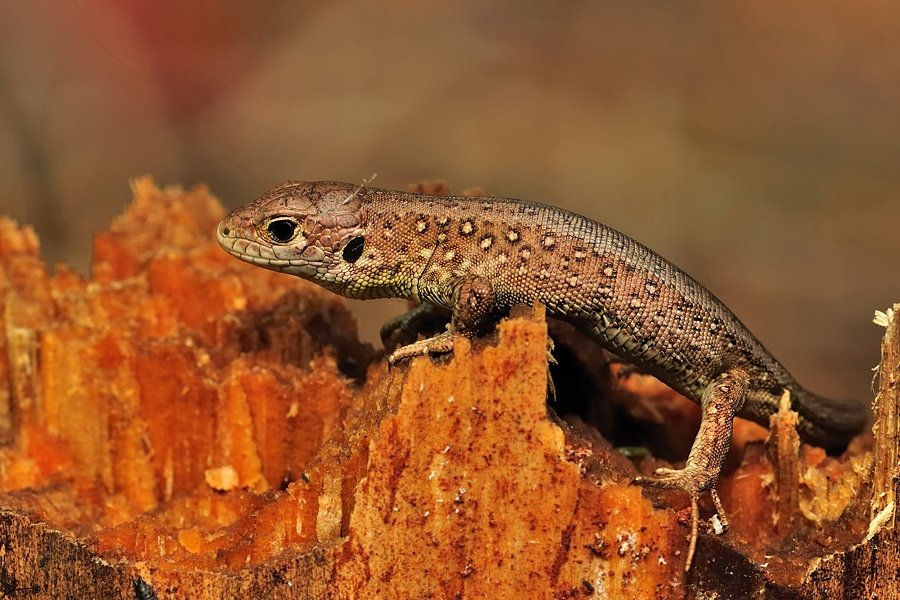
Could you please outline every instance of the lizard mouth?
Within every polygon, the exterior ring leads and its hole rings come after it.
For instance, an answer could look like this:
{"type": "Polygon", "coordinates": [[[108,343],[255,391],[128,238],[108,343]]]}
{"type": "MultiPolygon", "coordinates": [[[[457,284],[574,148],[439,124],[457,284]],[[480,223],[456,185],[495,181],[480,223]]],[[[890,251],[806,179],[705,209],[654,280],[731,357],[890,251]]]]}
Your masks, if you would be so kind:
{"type": "Polygon", "coordinates": [[[258,242],[239,235],[239,231],[230,218],[226,217],[220,223],[217,229],[216,236],[219,246],[228,253],[238,259],[266,268],[280,270],[293,265],[290,260],[277,258],[271,248],[258,242]]]}
{"type": "Polygon", "coordinates": [[[295,265],[295,261],[275,258],[267,258],[260,255],[258,251],[259,245],[249,240],[241,239],[229,240],[231,243],[220,243],[220,246],[229,254],[243,261],[251,263],[258,266],[276,270],[281,270],[295,265]]]}

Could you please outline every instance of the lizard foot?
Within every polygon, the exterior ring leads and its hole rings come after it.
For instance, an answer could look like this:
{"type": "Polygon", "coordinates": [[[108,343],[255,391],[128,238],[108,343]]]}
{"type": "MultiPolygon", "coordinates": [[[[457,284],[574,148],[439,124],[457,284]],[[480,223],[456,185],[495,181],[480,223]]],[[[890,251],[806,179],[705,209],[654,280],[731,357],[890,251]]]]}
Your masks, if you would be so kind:
{"type": "Polygon", "coordinates": [[[644,485],[669,489],[682,489],[690,494],[694,493],[698,494],[713,487],[717,481],[718,473],[708,471],[689,461],[684,469],[657,468],[654,472],[655,477],[636,477],[634,482],[644,485]]]}
{"type": "Polygon", "coordinates": [[[452,351],[458,334],[450,331],[447,331],[436,336],[418,341],[401,347],[396,350],[388,356],[388,361],[390,367],[399,361],[418,356],[423,356],[431,354],[444,354],[452,351]]]}
{"type": "Polygon", "coordinates": [[[700,494],[708,488],[722,526],[722,529],[716,532],[720,534],[728,530],[729,526],[725,511],[720,499],[714,487],[707,487],[715,484],[715,479],[712,481],[703,473],[689,467],[684,469],[678,469],[658,468],[654,473],[656,477],[637,477],[632,481],[640,485],[670,489],[681,489],[688,493],[691,506],[691,530],[688,550],[686,558],[685,571],[689,570],[695,553],[699,530],[699,512],[698,503],[700,494]]]}

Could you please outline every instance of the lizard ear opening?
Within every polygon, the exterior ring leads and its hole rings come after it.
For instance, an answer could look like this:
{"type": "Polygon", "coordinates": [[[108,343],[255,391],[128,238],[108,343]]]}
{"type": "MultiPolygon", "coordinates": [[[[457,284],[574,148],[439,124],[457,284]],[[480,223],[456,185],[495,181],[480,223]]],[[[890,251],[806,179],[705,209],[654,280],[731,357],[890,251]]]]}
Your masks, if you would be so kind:
{"type": "Polygon", "coordinates": [[[351,239],[344,247],[342,254],[344,260],[350,263],[354,263],[361,257],[364,247],[365,240],[363,236],[358,236],[351,239]]]}

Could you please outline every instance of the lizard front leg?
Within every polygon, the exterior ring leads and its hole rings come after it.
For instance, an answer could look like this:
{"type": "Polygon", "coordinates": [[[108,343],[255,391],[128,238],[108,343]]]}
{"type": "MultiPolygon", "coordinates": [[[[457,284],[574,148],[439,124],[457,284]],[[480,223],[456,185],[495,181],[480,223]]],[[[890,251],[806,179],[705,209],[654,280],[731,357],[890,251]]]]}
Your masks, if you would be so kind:
{"type": "Polygon", "coordinates": [[[467,276],[454,281],[452,295],[452,315],[446,331],[435,336],[400,347],[388,357],[388,362],[392,365],[398,361],[416,356],[451,352],[458,337],[472,337],[489,321],[496,311],[494,289],[489,279],[479,276],[467,276]]]}
{"type": "Polygon", "coordinates": [[[387,321],[381,328],[380,336],[385,349],[390,350],[414,342],[420,332],[427,331],[433,332],[443,329],[450,319],[451,314],[446,308],[423,301],[406,312],[387,321]]]}
{"type": "Polygon", "coordinates": [[[715,488],[723,463],[731,442],[734,416],[742,408],[749,380],[749,374],[741,368],[733,368],[719,375],[708,385],[701,398],[702,418],[700,428],[683,469],[657,468],[654,478],[636,477],[635,482],[645,485],[686,490],[691,499],[691,537],[684,570],[690,569],[698,534],[698,500],[700,493],[709,490],[723,525],[727,530],[728,522],[715,488]]]}

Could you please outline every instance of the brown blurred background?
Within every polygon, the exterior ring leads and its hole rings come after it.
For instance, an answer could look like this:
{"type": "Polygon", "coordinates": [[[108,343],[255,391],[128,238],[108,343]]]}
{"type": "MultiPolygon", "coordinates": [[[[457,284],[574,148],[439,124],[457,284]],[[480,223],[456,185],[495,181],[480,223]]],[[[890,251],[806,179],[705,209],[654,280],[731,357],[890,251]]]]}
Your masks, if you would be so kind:
{"type": "MultiPolygon", "coordinates": [[[[43,239],[45,258],[87,269],[92,233],[104,228],[129,200],[128,179],[149,172],[162,183],[207,183],[228,207],[243,203],[284,178],[358,181],[378,171],[377,186],[398,188],[422,179],[445,178],[457,189],[479,185],[493,194],[558,204],[623,230],[678,263],[721,297],[802,382],[823,393],[867,399],[872,366],[877,363],[880,329],[870,323],[873,311],[900,300],[897,278],[900,194],[900,10],[894,2],[633,2],[557,3],[528,0],[433,2],[218,1],[162,2],[147,0],[0,1],[0,212],[34,225],[43,239]]],[[[395,302],[356,304],[364,333],[373,341],[383,317],[401,309],[395,302]]]]}

